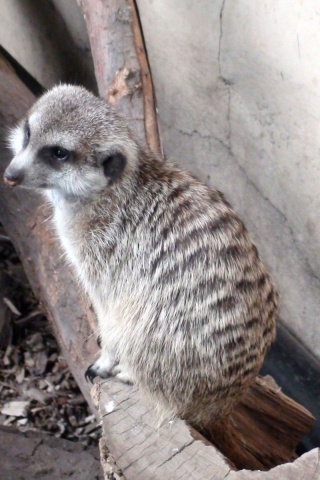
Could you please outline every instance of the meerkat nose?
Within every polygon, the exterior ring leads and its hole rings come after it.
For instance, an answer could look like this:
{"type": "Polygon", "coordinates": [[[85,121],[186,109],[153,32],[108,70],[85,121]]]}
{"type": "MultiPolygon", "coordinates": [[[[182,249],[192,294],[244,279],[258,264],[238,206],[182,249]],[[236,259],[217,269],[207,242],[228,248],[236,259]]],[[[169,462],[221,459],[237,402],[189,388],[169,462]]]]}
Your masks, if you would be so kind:
{"type": "Polygon", "coordinates": [[[22,175],[17,173],[18,172],[12,173],[6,171],[4,174],[4,181],[8,186],[13,187],[20,183],[22,179],[22,175]]]}

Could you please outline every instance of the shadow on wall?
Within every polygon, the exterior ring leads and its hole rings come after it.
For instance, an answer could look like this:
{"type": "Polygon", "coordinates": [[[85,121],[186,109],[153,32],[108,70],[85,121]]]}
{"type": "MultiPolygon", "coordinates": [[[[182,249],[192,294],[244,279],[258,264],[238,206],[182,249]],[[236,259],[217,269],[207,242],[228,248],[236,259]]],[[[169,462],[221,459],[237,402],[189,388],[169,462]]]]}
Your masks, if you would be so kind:
{"type": "MultiPolygon", "coordinates": [[[[51,67],[57,71],[57,77],[63,82],[82,84],[91,90],[97,93],[97,88],[92,61],[88,61],[88,56],[89,48],[81,47],[77,46],[74,41],[63,18],[50,1],[36,0],[29,1],[23,0],[16,0],[15,5],[18,15],[21,15],[31,23],[32,29],[36,34],[44,49],[48,48],[48,61],[51,67]],[[54,55],[49,53],[54,51],[54,55]]],[[[46,54],[44,51],[44,58],[46,54]]]]}

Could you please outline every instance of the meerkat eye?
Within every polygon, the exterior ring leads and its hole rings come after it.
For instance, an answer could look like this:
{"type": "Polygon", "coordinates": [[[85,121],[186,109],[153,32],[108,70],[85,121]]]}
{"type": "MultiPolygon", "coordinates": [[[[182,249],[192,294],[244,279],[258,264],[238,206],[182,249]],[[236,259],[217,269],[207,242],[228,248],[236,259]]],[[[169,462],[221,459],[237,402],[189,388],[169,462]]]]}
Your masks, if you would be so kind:
{"type": "Polygon", "coordinates": [[[53,147],[52,150],[52,154],[57,160],[62,161],[67,161],[70,155],[70,153],[68,150],[61,147],[53,147]]]}
{"type": "Polygon", "coordinates": [[[29,143],[30,139],[30,135],[31,135],[30,131],[30,127],[28,121],[25,124],[24,129],[24,133],[23,148],[26,148],[29,143]]]}

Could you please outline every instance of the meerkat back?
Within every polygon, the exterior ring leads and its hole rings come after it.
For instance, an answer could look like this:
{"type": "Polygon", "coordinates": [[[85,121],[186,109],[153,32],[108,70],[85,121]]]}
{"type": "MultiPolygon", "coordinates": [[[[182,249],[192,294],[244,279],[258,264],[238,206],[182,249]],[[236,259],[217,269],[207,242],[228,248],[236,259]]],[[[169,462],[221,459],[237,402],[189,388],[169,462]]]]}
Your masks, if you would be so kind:
{"type": "Polygon", "coordinates": [[[177,416],[187,419],[194,425],[205,426],[212,420],[228,415],[256,376],[268,347],[274,339],[278,294],[243,224],[220,192],[211,189],[170,162],[164,162],[140,147],[125,124],[109,106],[81,87],[59,86],[46,93],[35,105],[12,134],[12,145],[15,156],[5,173],[6,183],[43,190],[53,205],[55,224],[62,244],[95,308],[101,339],[101,356],[86,372],[87,378],[114,376],[123,381],[135,383],[150,396],[162,419],[177,416]]]}

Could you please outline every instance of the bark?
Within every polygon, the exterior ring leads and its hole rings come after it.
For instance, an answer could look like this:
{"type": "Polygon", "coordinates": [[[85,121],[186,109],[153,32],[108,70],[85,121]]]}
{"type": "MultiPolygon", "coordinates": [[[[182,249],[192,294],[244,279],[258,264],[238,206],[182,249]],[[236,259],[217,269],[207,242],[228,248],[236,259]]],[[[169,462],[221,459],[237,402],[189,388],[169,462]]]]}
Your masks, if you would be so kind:
{"type": "Polygon", "coordinates": [[[101,96],[129,119],[130,126],[142,143],[146,143],[153,152],[161,153],[152,82],[136,8],[134,0],[78,0],[86,21],[99,91],[101,96]]]}
{"type": "Polygon", "coordinates": [[[315,420],[308,410],[281,392],[280,388],[270,376],[257,378],[243,399],[236,408],[229,419],[219,424],[213,423],[212,428],[204,434],[220,451],[233,460],[238,469],[245,468],[265,470],[292,460],[296,458],[295,449],[299,441],[312,427],[315,420]]]}

